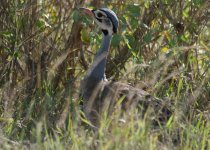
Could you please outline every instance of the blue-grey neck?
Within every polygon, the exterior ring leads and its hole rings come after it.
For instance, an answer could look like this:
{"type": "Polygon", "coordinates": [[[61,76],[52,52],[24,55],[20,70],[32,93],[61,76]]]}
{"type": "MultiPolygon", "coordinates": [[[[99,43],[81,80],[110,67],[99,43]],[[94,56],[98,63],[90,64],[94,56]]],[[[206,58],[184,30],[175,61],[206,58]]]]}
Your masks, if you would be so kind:
{"type": "Polygon", "coordinates": [[[112,37],[113,36],[108,34],[106,35],[103,34],[101,47],[100,48],[97,53],[95,57],[92,65],[87,75],[87,76],[91,77],[90,76],[99,80],[103,80],[105,77],[105,72],[107,57],[111,41],[112,37]]]}

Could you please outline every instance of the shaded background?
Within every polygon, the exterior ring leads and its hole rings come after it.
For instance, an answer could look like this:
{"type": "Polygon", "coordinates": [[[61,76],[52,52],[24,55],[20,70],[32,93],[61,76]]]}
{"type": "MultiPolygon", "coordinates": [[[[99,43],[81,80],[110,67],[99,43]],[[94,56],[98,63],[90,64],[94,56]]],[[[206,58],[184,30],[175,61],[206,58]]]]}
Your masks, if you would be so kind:
{"type": "Polygon", "coordinates": [[[205,112],[210,109],[209,98],[209,70],[210,24],[209,20],[210,14],[210,2],[203,0],[194,0],[188,1],[179,0],[175,1],[171,0],[156,0],[152,1],[136,0],[123,0],[119,1],[111,0],[100,1],[94,0],[90,1],[74,0],[48,0],[44,1],[34,0],[0,0],[0,115],[2,119],[1,125],[7,135],[14,138],[22,137],[26,137],[31,134],[31,130],[37,121],[44,118],[49,128],[53,128],[57,122],[62,125],[69,115],[75,117],[75,110],[78,105],[78,99],[79,84],[89,66],[96,51],[100,47],[101,32],[93,23],[91,19],[79,13],[77,8],[82,6],[96,8],[107,7],[113,10],[119,18],[120,22],[120,26],[117,34],[113,38],[106,72],[108,80],[115,80],[129,83],[134,86],[145,90],[160,98],[167,98],[171,99],[182,108],[182,113],[190,118],[192,113],[197,114],[200,112],[205,112]]]}

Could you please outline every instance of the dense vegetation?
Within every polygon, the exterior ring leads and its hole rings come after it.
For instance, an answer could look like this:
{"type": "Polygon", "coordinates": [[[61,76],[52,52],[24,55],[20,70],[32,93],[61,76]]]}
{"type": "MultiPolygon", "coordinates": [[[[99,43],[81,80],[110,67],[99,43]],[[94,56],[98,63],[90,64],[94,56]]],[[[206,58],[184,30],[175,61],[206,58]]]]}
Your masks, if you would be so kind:
{"type": "Polygon", "coordinates": [[[210,2],[206,0],[126,0],[85,1],[79,0],[48,0],[44,1],[32,0],[0,0],[0,7],[0,131],[0,139],[1,149],[109,149],[196,149],[200,150],[210,149],[210,63],[210,2]],[[142,88],[154,96],[170,100],[174,112],[166,124],[154,129],[151,125],[150,119],[155,115],[148,110],[144,117],[139,117],[139,112],[135,109],[122,116],[118,116],[118,110],[111,116],[104,115],[100,128],[97,132],[85,127],[87,122],[79,105],[79,84],[93,57],[100,44],[101,34],[90,18],[80,14],[77,9],[81,6],[99,8],[105,6],[115,11],[121,21],[118,34],[114,35],[113,39],[106,72],[109,80],[126,82],[138,88],[142,88]]]}

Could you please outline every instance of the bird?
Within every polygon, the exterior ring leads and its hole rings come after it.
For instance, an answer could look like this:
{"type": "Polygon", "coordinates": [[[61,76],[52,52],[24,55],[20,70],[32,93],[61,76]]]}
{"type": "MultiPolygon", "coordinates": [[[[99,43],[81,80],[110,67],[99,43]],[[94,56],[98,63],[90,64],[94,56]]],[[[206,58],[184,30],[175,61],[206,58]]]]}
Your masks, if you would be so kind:
{"type": "Polygon", "coordinates": [[[170,118],[171,112],[168,108],[163,107],[161,99],[155,98],[145,91],[120,82],[108,81],[105,74],[107,60],[107,56],[109,52],[111,41],[114,34],[116,34],[119,26],[119,20],[115,12],[107,8],[92,9],[81,7],[80,10],[92,18],[99,27],[102,33],[102,40],[100,48],[97,52],[95,56],[92,64],[85,75],[83,80],[81,82],[80,91],[83,102],[82,104],[82,108],[87,119],[95,127],[100,127],[100,118],[102,114],[106,111],[110,114],[115,110],[116,105],[122,97],[121,107],[122,110],[128,110],[133,107],[141,106],[143,112],[145,112],[147,108],[152,106],[157,113],[161,110],[160,115],[162,114],[164,116],[160,119],[170,118]],[[162,113],[168,114],[166,115],[162,113]]]}

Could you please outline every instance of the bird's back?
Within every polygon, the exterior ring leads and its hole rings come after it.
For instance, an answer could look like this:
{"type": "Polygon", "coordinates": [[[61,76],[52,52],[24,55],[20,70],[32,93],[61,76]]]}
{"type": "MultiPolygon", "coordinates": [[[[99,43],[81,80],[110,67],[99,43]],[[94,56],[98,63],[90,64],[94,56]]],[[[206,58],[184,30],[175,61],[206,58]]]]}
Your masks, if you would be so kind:
{"type": "Polygon", "coordinates": [[[154,118],[154,122],[158,121],[159,122],[166,122],[168,118],[169,118],[171,114],[171,110],[169,101],[156,98],[152,96],[145,91],[120,82],[107,82],[103,81],[97,82],[97,86],[90,83],[97,81],[88,80],[84,80],[82,86],[86,86],[87,87],[85,91],[83,91],[84,96],[83,97],[84,102],[83,103],[83,109],[85,113],[87,118],[93,125],[98,126],[100,125],[100,118],[105,111],[108,115],[110,115],[114,112],[116,108],[120,108],[122,113],[137,108],[142,115],[143,117],[148,108],[149,109],[152,110],[156,116],[156,118],[154,118]]]}

